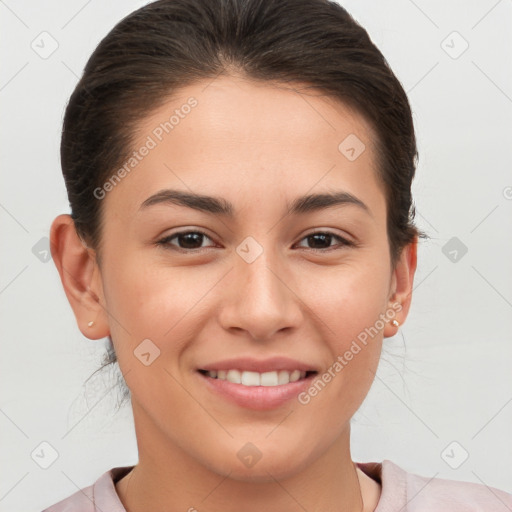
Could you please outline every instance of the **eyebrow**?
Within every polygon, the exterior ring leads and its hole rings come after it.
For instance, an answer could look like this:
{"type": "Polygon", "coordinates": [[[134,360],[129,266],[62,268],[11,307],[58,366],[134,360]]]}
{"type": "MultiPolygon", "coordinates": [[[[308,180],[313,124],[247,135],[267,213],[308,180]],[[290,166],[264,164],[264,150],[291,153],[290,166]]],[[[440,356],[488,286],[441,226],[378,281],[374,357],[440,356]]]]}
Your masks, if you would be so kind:
{"type": "MultiPolygon", "coordinates": [[[[223,198],[198,194],[172,189],[163,189],[148,198],[140,206],[139,211],[158,204],[172,204],[183,206],[203,212],[233,218],[235,209],[233,204],[223,198]]],[[[287,203],[289,213],[293,215],[304,214],[321,210],[337,206],[354,205],[358,207],[367,213],[372,216],[371,212],[367,205],[355,196],[348,192],[342,191],[316,194],[310,194],[298,197],[290,204],[287,203]]]]}

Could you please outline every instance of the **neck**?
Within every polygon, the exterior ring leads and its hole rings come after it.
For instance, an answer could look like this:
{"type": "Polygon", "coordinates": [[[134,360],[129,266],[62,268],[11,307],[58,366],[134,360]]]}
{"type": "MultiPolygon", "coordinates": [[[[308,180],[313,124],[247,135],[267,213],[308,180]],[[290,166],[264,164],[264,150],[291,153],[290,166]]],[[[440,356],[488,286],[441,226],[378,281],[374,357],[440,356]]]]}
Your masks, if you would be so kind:
{"type": "MultiPolygon", "coordinates": [[[[134,414],[139,454],[139,462],[131,472],[116,483],[116,490],[127,512],[142,512],[148,510],[165,510],[171,512],[201,512],[205,510],[212,512],[227,512],[243,510],[247,512],[275,511],[284,512],[290,511],[363,512],[363,497],[361,492],[360,477],[350,456],[350,426],[347,425],[341,436],[318,458],[295,472],[288,471],[276,477],[269,471],[256,482],[231,478],[229,469],[223,473],[214,470],[201,463],[174,443],[143,414],[134,404],[134,414]]],[[[363,492],[369,484],[363,481],[363,492]]]]}

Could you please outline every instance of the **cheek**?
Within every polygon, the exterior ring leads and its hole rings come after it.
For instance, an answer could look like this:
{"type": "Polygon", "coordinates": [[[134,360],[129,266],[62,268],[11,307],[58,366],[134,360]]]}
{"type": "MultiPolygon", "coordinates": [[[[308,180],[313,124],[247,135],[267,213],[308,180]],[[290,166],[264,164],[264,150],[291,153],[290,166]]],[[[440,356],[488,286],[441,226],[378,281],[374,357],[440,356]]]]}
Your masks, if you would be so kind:
{"type": "Polygon", "coordinates": [[[330,360],[326,361],[327,369],[322,375],[325,386],[321,383],[312,392],[322,396],[315,399],[320,407],[337,404],[338,411],[350,414],[355,411],[366,395],[371,385],[380,357],[382,345],[384,323],[381,316],[385,311],[389,277],[382,264],[363,264],[360,260],[358,263],[343,265],[322,278],[315,279],[317,286],[306,295],[306,289],[303,290],[304,296],[310,297],[309,303],[313,309],[312,317],[318,319],[316,325],[329,349],[330,360]]]}
{"type": "Polygon", "coordinates": [[[382,322],[378,322],[379,316],[385,310],[389,276],[381,265],[364,264],[360,261],[345,264],[326,272],[314,274],[314,279],[303,279],[301,287],[301,295],[308,298],[308,305],[312,310],[327,340],[331,340],[331,344],[337,354],[343,353],[347,348],[347,344],[360,335],[363,339],[365,330],[376,326],[378,330],[382,330],[382,322]]]}
{"type": "MultiPolygon", "coordinates": [[[[197,329],[199,324],[194,317],[194,308],[208,283],[203,280],[192,287],[187,273],[170,269],[151,267],[140,262],[131,262],[127,259],[117,261],[115,267],[110,267],[104,289],[108,310],[111,315],[110,328],[114,346],[119,364],[133,398],[159,415],[172,403],[173,410],[190,407],[190,401],[173,378],[177,373],[176,368],[189,339],[195,335],[189,328],[197,329]],[[172,390],[162,394],[160,390],[172,390]]],[[[165,416],[161,421],[170,420],[165,416]]]]}
{"type": "Polygon", "coordinates": [[[208,292],[215,292],[215,284],[218,283],[223,273],[191,266],[176,268],[147,264],[140,260],[126,258],[117,260],[115,265],[111,265],[105,272],[104,290],[107,309],[111,315],[110,327],[116,350],[121,361],[123,351],[130,354],[145,339],[151,339],[165,355],[172,355],[170,361],[179,356],[187,343],[201,328],[202,323],[208,319],[204,317],[204,299],[208,292]]]}
{"type": "Polygon", "coordinates": [[[117,259],[115,265],[111,265],[106,273],[107,277],[104,289],[108,307],[126,323],[127,330],[137,332],[147,329],[155,336],[158,332],[158,321],[164,319],[169,329],[172,325],[174,318],[183,309],[187,307],[187,279],[185,273],[156,267],[141,260],[137,261],[131,258],[117,259]],[[174,310],[171,317],[166,316],[174,310]]]}

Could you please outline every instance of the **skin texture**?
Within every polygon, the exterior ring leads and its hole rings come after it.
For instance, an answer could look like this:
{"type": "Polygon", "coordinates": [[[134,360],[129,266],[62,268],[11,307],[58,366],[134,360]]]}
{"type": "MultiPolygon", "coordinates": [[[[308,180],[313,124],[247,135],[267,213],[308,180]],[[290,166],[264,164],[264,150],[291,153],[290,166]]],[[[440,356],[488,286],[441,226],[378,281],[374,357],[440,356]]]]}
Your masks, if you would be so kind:
{"type": "Polygon", "coordinates": [[[128,512],[148,510],[269,511],[361,511],[374,511],[380,492],[379,484],[354,468],[350,453],[350,420],[366,396],[376,371],[384,338],[395,335],[398,328],[388,323],[306,406],[293,399],[270,411],[245,409],[210,392],[196,368],[225,358],[288,356],[326,371],[363,331],[398,303],[402,308],[394,317],[403,325],[409,309],[416,263],[417,240],[405,248],[395,268],[391,268],[387,235],[385,195],[376,174],[371,127],[356,112],[318,92],[301,93],[283,85],[256,82],[232,75],[185,87],[140,123],[134,148],[139,148],[154,129],[192,96],[199,102],[104,199],[102,263],[99,268],[93,250],[82,245],[67,214],[56,217],[51,230],[52,254],[82,334],[94,340],[111,334],[121,369],[130,388],[139,453],[139,464],[115,486],[128,512]],[[218,196],[234,204],[233,220],[170,203],[139,209],[146,198],[165,188],[218,196]],[[369,213],[353,205],[343,205],[299,215],[287,215],[287,203],[306,193],[348,191],[367,205],[369,213]],[[195,243],[199,250],[180,249],[179,236],[163,246],[155,242],[178,232],[200,230],[208,234],[195,243]],[[352,162],[337,149],[349,134],[356,134],[367,148],[352,162]],[[147,338],[160,349],[160,356],[146,367],[133,352],[147,338]],[[250,235],[264,251],[249,264],[235,250],[250,235]],[[253,467],[245,467],[236,453],[250,441],[263,455],[253,467]],[[340,245],[336,238],[315,244],[306,237],[312,233],[328,231],[355,242],[356,246],[340,245]]]}

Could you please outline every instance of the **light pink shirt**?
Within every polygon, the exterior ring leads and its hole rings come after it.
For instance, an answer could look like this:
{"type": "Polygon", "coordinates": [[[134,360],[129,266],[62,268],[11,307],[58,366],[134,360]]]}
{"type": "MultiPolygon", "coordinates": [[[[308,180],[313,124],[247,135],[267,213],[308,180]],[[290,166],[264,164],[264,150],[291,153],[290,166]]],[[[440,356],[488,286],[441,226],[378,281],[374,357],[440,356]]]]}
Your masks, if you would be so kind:
{"type": "MultiPolygon", "coordinates": [[[[389,460],[385,460],[381,463],[356,463],[359,468],[369,476],[380,483],[382,487],[380,500],[374,512],[512,512],[512,494],[481,484],[425,477],[409,473],[389,460]]],[[[99,477],[94,484],[73,494],[42,512],[126,512],[115,489],[114,483],[127,474],[134,466],[112,468],[99,477]]]]}

